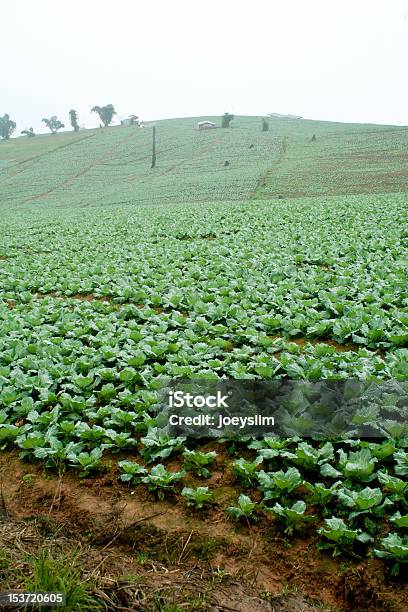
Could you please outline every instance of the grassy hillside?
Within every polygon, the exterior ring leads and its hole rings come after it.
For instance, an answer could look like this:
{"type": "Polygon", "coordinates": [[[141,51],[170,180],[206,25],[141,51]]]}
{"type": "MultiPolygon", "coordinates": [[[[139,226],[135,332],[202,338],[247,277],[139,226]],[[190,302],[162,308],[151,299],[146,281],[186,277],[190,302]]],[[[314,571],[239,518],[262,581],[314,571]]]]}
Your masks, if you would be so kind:
{"type": "Polygon", "coordinates": [[[233,128],[198,132],[194,118],[158,122],[158,165],[150,170],[151,129],[113,128],[13,140],[0,146],[0,589],[59,590],[68,581],[80,586],[91,609],[169,611],[222,609],[248,611],[406,611],[404,575],[408,556],[407,520],[408,426],[389,415],[408,406],[407,170],[408,128],[273,119],[268,133],[261,133],[259,117],[237,117],[233,128]],[[240,435],[227,439],[175,437],[164,430],[158,389],[168,381],[187,377],[303,381],[284,405],[289,435],[256,440],[240,435]],[[337,431],[338,404],[330,394],[319,404],[306,388],[309,381],[343,381],[346,397],[355,399],[355,377],[368,388],[356,421],[369,424],[381,443],[335,436],[331,442],[294,437],[308,432],[304,406],[328,417],[328,431],[337,431]],[[372,380],[386,386],[386,418],[382,418],[372,380]],[[54,582],[44,582],[43,556],[54,582]]]}
{"type": "MultiPolygon", "coordinates": [[[[149,125],[144,129],[119,127],[40,136],[33,139],[18,138],[0,144],[0,203],[18,206],[40,202],[48,206],[105,206],[117,203],[145,203],[238,200],[275,197],[278,193],[287,196],[387,192],[405,191],[408,186],[408,128],[388,126],[347,124],[302,120],[270,119],[270,132],[261,133],[259,117],[237,117],[230,129],[219,129],[200,132],[196,129],[197,122],[205,117],[157,121],[158,152],[156,169],[150,170],[152,132],[149,125]],[[227,159],[230,166],[223,166],[227,159]]],[[[207,118],[219,122],[219,118],[207,118]]]]}

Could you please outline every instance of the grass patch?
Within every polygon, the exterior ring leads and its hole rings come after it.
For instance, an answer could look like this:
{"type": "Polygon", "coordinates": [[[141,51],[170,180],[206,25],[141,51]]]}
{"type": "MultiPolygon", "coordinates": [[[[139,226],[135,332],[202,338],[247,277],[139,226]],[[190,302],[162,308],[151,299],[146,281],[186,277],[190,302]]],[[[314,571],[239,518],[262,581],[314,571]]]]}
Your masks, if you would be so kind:
{"type": "Polygon", "coordinates": [[[92,593],[93,584],[83,579],[82,570],[77,551],[58,554],[53,550],[40,549],[38,555],[28,557],[29,573],[23,580],[23,588],[28,591],[60,592],[66,595],[66,605],[63,609],[67,612],[75,610],[88,610],[105,609],[100,601],[92,593]]]}

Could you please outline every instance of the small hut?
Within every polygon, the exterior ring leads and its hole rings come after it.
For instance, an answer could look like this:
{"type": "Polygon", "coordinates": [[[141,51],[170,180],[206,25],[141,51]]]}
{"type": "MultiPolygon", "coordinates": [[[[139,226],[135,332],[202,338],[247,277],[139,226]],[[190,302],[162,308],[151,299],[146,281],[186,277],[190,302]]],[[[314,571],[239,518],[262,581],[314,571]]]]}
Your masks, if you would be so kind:
{"type": "Polygon", "coordinates": [[[212,129],[216,128],[216,124],[212,122],[208,121],[198,122],[198,129],[201,130],[212,129]]]}
{"type": "Polygon", "coordinates": [[[130,115],[130,116],[122,120],[121,121],[121,125],[126,127],[131,126],[139,126],[140,124],[138,116],[134,115],[130,115]]]}

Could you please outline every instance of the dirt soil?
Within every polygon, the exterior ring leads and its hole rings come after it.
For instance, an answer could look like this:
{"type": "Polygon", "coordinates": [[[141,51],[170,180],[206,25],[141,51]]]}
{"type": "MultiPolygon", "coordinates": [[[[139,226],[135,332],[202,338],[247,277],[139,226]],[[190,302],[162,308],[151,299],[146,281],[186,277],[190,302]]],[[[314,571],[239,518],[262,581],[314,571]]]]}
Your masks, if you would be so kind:
{"type": "MultiPolygon", "coordinates": [[[[65,551],[78,550],[85,578],[92,578],[98,596],[105,602],[106,610],[139,610],[169,612],[192,610],[255,612],[259,611],[306,612],[313,610],[391,612],[406,610],[407,586],[388,577],[380,560],[369,560],[359,563],[346,558],[335,559],[317,550],[314,530],[300,538],[284,539],[268,520],[254,526],[236,525],[227,519],[224,502],[210,511],[196,512],[186,510],[181,497],[158,502],[141,487],[130,489],[117,482],[117,474],[109,473],[102,477],[80,480],[76,474],[68,472],[60,477],[44,472],[42,465],[22,463],[16,453],[1,453],[0,458],[0,550],[12,550],[11,557],[17,565],[24,564],[24,556],[51,545],[65,551]]],[[[222,475],[213,474],[213,479],[220,479],[219,496],[229,500],[233,490],[221,480],[222,475]]]]}

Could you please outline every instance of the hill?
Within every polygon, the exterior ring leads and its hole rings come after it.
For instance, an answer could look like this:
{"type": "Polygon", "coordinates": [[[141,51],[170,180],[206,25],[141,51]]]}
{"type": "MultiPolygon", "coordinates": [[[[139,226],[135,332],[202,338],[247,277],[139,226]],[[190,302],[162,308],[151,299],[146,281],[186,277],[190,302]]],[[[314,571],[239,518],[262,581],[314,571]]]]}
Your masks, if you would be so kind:
{"type": "Polygon", "coordinates": [[[150,128],[120,127],[38,136],[34,139],[19,138],[0,144],[0,204],[10,204],[14,207],[39,202],[48,206],[85,206],[125,203],[146,203],[257,199],[274,197],[279,194],[286,196],[349,194],[405,191],[408,186],[408,127],[336,123],[305,120],[270,118],[270,132],[260,132],[260,118],[238,116],[230,128],[201,131],[196,130],[197,122],[206,119],[220,122],[219,118],[203,117],[157,121],[157,168],[150,170],[152,132],[150,128]]]}
{"type": "Polygon", "coordinates": [[[407,128],[271,119],[269,132],[261,133],[259,117],[238,117],[230,129],[196,131],[197,118],[158,121],[158,164],[150,170],[151,129],[113,128],[13,140],[0,146],[0,590],[55,591],[72,582],[84,589],[82,610],[230,610],[251,611],[338,610],[406,611],[407,594],[402,565],[408,561],[406,484],[408,427],[403,418],[408,404],[408,333],[407,128]],[[239,430],[234,436],[190,438],[186,429],[176,435],[164,428],[161,387],[182,378],[266,381],[274,388],[282,382],[294,392],[282,398],[284,436],[256,440],[239,430]],[[359,408],[349,424],[336,390],[344,390],[344,400],[359,408]],[[325,441],[310,431],[312,414],[324,423],[325,441]],[[357,438],[359,422],[373,435],[375,442],[357,438]],[[352,425],[352,431],[341,434],[342,425],[352,425]],[[359,388],[365,393],[360,410],[359,388]]]}

